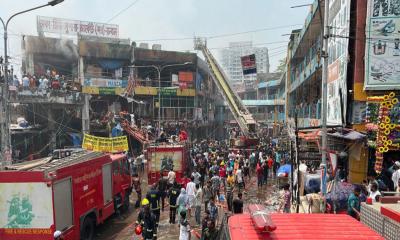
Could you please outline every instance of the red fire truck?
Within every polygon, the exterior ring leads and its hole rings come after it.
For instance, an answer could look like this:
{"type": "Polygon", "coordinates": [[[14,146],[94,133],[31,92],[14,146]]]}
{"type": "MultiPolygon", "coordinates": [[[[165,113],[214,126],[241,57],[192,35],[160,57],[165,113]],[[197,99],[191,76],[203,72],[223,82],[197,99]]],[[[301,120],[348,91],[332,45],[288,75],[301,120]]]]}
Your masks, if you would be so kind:
{"type": "Polygon", "coordinates": [[[0,172],[0,240],[52,240],[54,231],[62,231],[65,240],[90,240],[94,238],[94,230],[96,225],[101,223],[119,209],[129,206],[129,196],[132,190],[129,164],[125,154],[116,154],[112,155],[81,150],[63,158],[56,159],[52,157],[37,160],[11,166],[0,172]]]}
{"type": "Polygon", "coordinates": [[[186,175],[190,172],[192,165],[190,161],[189,150],[189,146],[183,142],[174,144],[166,143],[154,143],[149,145],[147,149],[146,158],[149,162],[148,163],[148,183],[151,184],[156,183],[160,178],[160,176],[166,176],[171,168],[176,174],[176,181],[181,184],[185,185],[187,181],[186,175]]]}

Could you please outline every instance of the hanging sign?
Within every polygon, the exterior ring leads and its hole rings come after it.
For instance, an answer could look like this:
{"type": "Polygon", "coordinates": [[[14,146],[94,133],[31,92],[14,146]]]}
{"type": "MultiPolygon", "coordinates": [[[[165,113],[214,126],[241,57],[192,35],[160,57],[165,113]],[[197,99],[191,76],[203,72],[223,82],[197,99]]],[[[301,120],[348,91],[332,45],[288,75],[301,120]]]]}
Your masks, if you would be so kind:
{"type": "Polygon", "coordinates": [[[83,139],[82,148],[87,150],[103,152],[121,152],[128,151],[129,149],[128,143],[127,136],[123,136],[119,137],[109,138],[93,136],[88,134],[85,134],[83,139]]]}

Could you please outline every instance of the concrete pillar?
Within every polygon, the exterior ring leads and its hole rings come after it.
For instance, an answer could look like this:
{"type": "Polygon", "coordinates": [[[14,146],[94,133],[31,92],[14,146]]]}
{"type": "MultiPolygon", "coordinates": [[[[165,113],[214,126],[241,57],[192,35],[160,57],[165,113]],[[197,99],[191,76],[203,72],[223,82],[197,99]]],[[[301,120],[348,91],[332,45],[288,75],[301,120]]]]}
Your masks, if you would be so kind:
{"type": "Polygon", "coordinates": [[[90,132],[90,119],[89,112],[90,100],[91,96],[88,94],[84,94],[84,104],[82,108],[82,132],[85,133],[89,134],[90,132]]]}

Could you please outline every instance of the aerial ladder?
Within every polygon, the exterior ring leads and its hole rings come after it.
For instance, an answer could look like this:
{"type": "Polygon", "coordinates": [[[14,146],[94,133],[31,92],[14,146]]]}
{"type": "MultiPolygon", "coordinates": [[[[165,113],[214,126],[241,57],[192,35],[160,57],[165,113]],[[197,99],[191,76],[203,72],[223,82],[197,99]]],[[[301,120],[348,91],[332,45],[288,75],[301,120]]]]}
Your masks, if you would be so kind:
{"type": "Polygon", "coordinates": [[[256,138],[256,128],[257,124],[252,115],[244,105],[241,100],[239,96],[234,92],[228,82],[228,78],[227,77],[209,50],[206,45],[206,40],[199,38],[195,38],[194,41],[195,49],[202,52],[210,70],[213,79],[218,88],[227,104],[235,119],[238,124],[241,131],[246,138],[256,138]]]}

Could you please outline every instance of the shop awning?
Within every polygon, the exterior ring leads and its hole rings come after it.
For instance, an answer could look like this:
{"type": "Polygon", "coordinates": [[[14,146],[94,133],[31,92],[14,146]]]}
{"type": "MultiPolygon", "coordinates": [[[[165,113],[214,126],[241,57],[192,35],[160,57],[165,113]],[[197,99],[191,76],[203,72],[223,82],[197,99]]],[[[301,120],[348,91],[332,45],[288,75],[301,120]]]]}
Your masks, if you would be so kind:
{"type": "Polygon", "coordinates": [[[356,131],[349,129],[344,129],[342,134],[341,130],[334,133],[328,133],[327,135],[336,137],[341,138],[348,140],[349,140],[353,141],[362,139],[366,137],[366,135],[356,131]]]}
{"type": "Polygon", "coordinates": [[[299,138],[300,138],[311,141],[314,140],[318,140],[320,136],[320,130],[318,129],[319,130],[315,130],[304,132],[299,132],[298,134],[299,138]]]}

